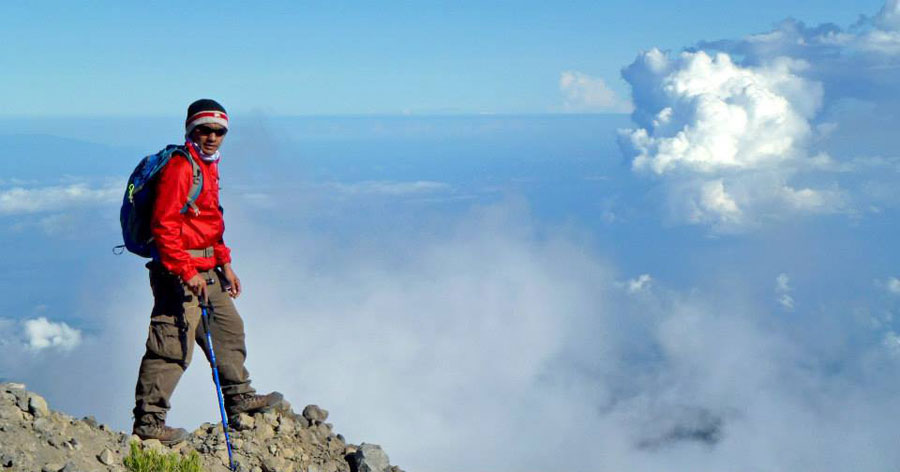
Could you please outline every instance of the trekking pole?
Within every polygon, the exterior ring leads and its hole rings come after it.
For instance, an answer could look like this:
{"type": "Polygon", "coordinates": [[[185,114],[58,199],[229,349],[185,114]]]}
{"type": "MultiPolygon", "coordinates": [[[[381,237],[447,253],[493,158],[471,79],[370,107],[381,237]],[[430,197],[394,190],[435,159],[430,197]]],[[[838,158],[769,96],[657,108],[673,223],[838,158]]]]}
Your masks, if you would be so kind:
{"type": "Polygon", "coordinates": [[[206,334],[207,347],[210,355],[209,358],[212,369],[214,382],[216,389],[226,443],[229,460],[229,469],[233,471],[236,470],[233,460],[231,443],[228,431],[229,427],[226,412],[224,406],[224,401],[220,383],[216,359],[214,352],[210,328],[208,312],[209,307],[207,303],[201,302],[200,306],[202,315],[202,320],[206,334]]]}

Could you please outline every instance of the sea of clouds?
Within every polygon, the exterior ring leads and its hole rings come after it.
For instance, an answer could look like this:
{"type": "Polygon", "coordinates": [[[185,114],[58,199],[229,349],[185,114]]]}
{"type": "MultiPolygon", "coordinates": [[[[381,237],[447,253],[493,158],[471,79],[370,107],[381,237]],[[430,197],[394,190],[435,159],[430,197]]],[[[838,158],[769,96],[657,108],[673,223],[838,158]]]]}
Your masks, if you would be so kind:
{"type": "MultiPolygon", "coordinates": [[[[624,275],[566,230],[540,231],[525,203],[514,201],[477,207],[435,234],[403,240],[336,244],[323,235],[257,230],[265,223],[250,206],[231,205],[239,272],[248,291],[237,303],[247,324],[250,369],[258,389],[280,389],[297,405],[316,402],[331,410],[335,427],[352,441],[381,442],[396,461],[412,470],[558,470],[721,470],[734,468],[772,470],[880,470],[900,460],[892,435],[898,404],[900,339],[891,328],[892,280],[872,289],[875,313],[855,314],[825,309],[793,330],[784,316],[796,309],[789,275],[776,273],[769,284],[770,303],[753,300],[736,287],[700,287],[687,293],[668,289],[649,274],[624,275]]],[[[24,381],[49,397],[54,406],[127,428],[134,379],[146,329],[145,309],[151,303],[141,270],[95,278],[94,283],[114,287],[102,301],[95,301],[97,329],[83,334],[65,323],[40,318],[4,323],[0,363],[4,376],[24,381]]],[[[170,423],[190,427],[216,418],[217,412],[207,364],[198,356],[176,393],[170,423]]]]}

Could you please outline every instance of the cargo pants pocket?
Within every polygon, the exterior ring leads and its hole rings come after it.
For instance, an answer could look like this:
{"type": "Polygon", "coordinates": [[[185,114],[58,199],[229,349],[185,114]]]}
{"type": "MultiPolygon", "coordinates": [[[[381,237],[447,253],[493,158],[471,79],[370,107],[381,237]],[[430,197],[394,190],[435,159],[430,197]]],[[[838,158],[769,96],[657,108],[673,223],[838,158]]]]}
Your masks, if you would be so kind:
{"type": "Polygon", "coordinates": [[[146,345],[148,351],[161,358],[185,364],[187,353],[187,328],[176,323],[174,317],[168,316],[156,316],[151,319],[148,338],[146,345]]]}

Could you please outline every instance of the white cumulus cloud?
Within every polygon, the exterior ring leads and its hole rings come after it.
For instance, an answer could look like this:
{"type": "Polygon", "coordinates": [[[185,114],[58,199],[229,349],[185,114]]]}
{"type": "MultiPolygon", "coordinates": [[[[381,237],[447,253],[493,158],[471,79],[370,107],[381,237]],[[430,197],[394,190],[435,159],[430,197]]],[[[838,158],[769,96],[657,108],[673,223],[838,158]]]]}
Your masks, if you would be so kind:
{"type": "Polygon", "coordinates": [[[744,231],[766,223],[811,214],[880,215],[885,208],[900,208],[900,193],[892,190],[900,172],[892,165],[876,169],[866,163],[895,160],[896,147],[888,131],[900,126],[896,111],[900,105],[900,0],[888,0],[874,14],[848,18],[847,27],[831,22],[813,26],[796,19],[782,20],[772,30],[739,38],[699,42],[676,54],[654,49],[641,54],[622,72],[632,89],[635,127],[624,131],[619,141],[635,172],[661,181],[674,220],[710,226],[713,231],[744,231]]]}
{"type": "Polygon", "coordinates": [[[56,348],[64,350],[70,350],[75,348],[81,344],[82,336],[80,331],[71,327],[63,322],[52,322],[43,316],[38,318],[26,320],[23,324],[27,344],[31,349],[40,350],[51,348],[56,348]]]}
{"type": "Polygon", "coordinates": [[[697,47],[704,50],[724,52],[742,58],[742,64],[758,66],[781,56],[804,61],[809,67],[802,73],[805,77],[823,84],[825,92],[825,111],[835,107],[832,116],[840,126],[858,127],[861,118],[867,118],[863,127],[877,126],[884,127],[891,115],[878,110],[864,110],[861,117],[847,111],[847,100],[853,100],[894,111],[900,98],[900,1],[888,0],[874,16],[861,15],[859,20],[845,28],[833,23],[810,26],[796,19],[788,19],[781,22],[771,31],[742,38],[700,42],[697,47]]]}
{"type": "Polygon", "coordinates": [[[577,112],[594,111],[630,111],[631,105],[617,95],[602,78],[590,76],[581,72],[571,70],[560,73],[559,86],[560,90],[564,96],[564,110],[577,112]]]}
{"type": "Polygon", "coordinates": [[[631,159],[633,171],[661,179],[667,184],[675,217],[692,223],[707,224],[721,230],[737,230],[782,213],[828,213],[841,208],[843,197],[838,189],[795,188],[789,181],[799,168],[811,167],[818,157],[812,158],[807,151],[807,143],[813,135],[812,119],[821,107],[823,90],[819,83],[804,78],[801,74],[807,67],[805,62],[782,57],[756,67],[742,66],[725,53],[685,52],[674,55],[653,49],[639,55],[634,63],[623,70],[623,77],[631,84],[636,108],[632,118],[638,127],[621,131],[620,144],[631,159]]]}
{"type": "Polygon", "coordinates": [[[735,64],[727,54],[708,55],[704,52],[684,52],[673,58],[655,49],[642,54],[624,72],[624,76],[634,88],[635,103],[638,108],[635,116],[640,128],[627,131],[626,137],[637,153],[633,162],[633,168],[661,174],[683,168],[691,171],[711,173],[721,170],[756,168],[795,157],[800,153],[798,149],[810,134],[809,118],[818,108],[822,93],[821,86],[800,77],[794,73],[804,64],[788,60],[780,60],[766,67],[748,68],[735,64]]]}

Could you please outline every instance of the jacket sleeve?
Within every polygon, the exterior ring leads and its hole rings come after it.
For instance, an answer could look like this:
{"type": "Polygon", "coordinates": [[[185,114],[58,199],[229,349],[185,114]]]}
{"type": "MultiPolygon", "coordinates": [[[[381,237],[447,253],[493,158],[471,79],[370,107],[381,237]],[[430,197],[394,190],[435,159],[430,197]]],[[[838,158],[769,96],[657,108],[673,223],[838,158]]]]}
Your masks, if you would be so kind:
{"type": "Polygon", "coordinates": [[[214,249],[216,264],[220,266],[231,262],[231,253],[230,249],[225,244],[223,239],[220,239],[213,245],[214,249]]]}
{"type": "Polygon", "coordinates": [[[151,230],[163,267],[187,281],[198,273],[193,265],[190,254],[185,250],[182,238],[182,228],[187,216],[180,212],[187,200],[192,180],[192,172],[190,163],[181,156],[173,156],[161,171],[157,184],[156,200],[154,205],[151,222],[151,230]]]}

